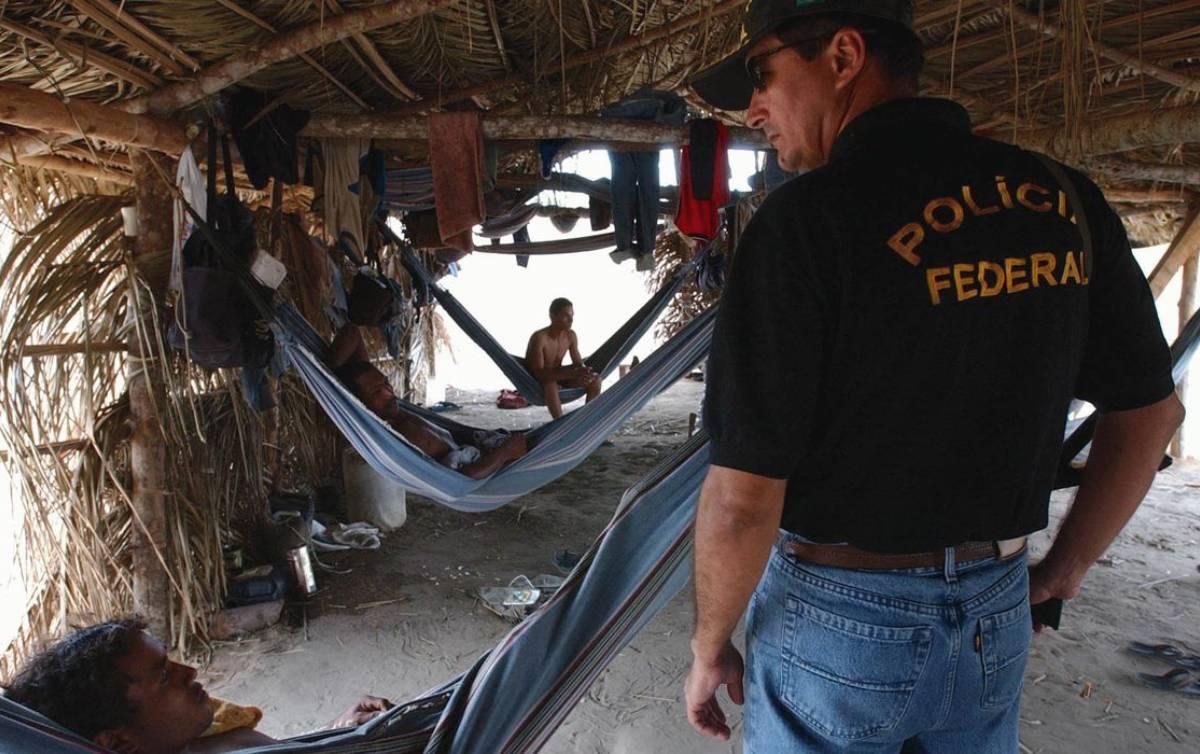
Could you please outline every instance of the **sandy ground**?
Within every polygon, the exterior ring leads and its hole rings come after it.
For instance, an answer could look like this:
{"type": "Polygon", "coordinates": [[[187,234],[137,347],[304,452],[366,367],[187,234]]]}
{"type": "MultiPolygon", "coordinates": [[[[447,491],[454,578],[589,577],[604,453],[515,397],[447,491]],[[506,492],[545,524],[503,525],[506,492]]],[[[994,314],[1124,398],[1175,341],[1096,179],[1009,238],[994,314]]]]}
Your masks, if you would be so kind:
{"type": "MultiPolygon", "coordinates": [[[[343,573],[323,573],[305,625],[273,627],[241,642],[220,645],[202,675],[213,695],[264,708],[263,732],[284,738],[320,727],[365,692],[403,701],[464,670],[506,633],[510,626],[481,606],[472,593],[480,586],[505,583],[517,574],[556,573],[550,558],[559,549],[583,550],[606,523],[622,491],[686,438],[688,413],[697,410],[703,385],[682,381],[626,423],[613,440],[568,476],[498,511],[482,515],[461,514],[410,496],[408,524],[386,537],[382,550],[322,557],[343,573]]],[[[1036,636],[1026,676],[1021,740],[1030,752],[1200,752],[1200,700],[1146,689],[1132,679],[1137,671],[1164,672],[1168,666],[1120,651],[1128,640],[1171,641],[1200,652],[1200,469],[1193,467],[1164,471],[1138,515],[1086,582],[1083,594],[1067,606],[1062,632],[1036,636]]],[[[687,725],[681,703],[691,617],[689,599],[681,594],[610,665],[551,740],[544,751],[637,754],[740,751],[740,745],[701,739],[687,725]]],[[[478,426],[525,427],[545,421],[544,408],[500,412],[481,396],[464,396],[458,420],[478,426]]],[[[1064,514],[1066,498],[1056,498],[1051,511],[1056,522],[1064,514]]],[[[1044,551],[1049,536],[1037,536],[1033,551],[1044,551]]]]}

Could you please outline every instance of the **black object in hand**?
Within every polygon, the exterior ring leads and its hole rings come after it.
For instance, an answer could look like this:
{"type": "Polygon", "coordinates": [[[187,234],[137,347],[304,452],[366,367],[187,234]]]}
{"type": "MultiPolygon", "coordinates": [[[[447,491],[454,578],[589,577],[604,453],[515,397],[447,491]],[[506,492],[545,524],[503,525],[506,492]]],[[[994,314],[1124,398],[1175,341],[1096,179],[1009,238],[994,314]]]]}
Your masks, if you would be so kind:
{"type": "Polygon", "coordinates": [[[1058,631],[1064,603],[1061,598],[1051,598],[1031,606],[1031,612],[1032,622],[1036,625],[1043,625],[1058,631]]]}

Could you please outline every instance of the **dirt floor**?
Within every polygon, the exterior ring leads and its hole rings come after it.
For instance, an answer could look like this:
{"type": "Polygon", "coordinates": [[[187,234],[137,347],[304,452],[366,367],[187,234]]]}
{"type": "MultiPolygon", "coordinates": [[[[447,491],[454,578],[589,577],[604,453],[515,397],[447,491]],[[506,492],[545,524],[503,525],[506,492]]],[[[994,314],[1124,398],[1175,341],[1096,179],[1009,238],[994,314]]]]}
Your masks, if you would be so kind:
{"type": "MultiPolygon", "coordinates": [[[[571,474],[525,498],[487,515],[464,515],[410,496],[407,525],[385,537],[382,550],[321,556],[340,573],[319,572],[320,587],[303,625],[278,625],[241,642],[221,644],[201,677],[215,696],[264,708],[263,732],[284,738],[320,727],[365,692],[403,701],[466,669],[511,628],[472,596],[479,586],[504,584],[517,574],[557,573],[550,559],[558,549],[583,550],[607,522],[622,491],[686,438],[689,411],[696,411],[704,386],[687,381],[677,384],[626,423],[614,438],[571,474]]],[[[1137,671],[1164,672],[1169,666],[1121,651],[1127,641],[1173,642],[1200,653],[1200,469],[1191,466],[1162,472],[1142,509],[1064,612],[1063,631],[1036,636],[1027,672],[1021,730],[1023,752],[1200,752],[1200,699],[1145,689],[1133,680],[1137,671]]],[[[691,619],[689,599],[681,594],[646,628],[595,683],[544,751],[637,754],[740,751],[740,745],[698,738],[688,727],[681,703],[691,619]]],[[[501,412],[490,405],[490,396],[461,396],[457,420],[478,426],[528,427],[548,419],[543,408],[501,412]]],[[[1055,521],[1064,513],[1067,497],[1056,497],[1051,511],[1055,521]]],[[[1049,535],[1035,537],[1034,552],[1044,551],[1049,535]]]]}

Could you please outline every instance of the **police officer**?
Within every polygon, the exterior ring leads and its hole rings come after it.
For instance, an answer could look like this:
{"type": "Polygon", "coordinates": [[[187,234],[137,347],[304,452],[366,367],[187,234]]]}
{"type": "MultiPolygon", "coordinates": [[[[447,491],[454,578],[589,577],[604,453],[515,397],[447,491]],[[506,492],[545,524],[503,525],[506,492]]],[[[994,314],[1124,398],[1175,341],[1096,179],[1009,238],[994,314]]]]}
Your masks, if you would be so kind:
{"type": "Polygon", "coordinates": [[[724,293],[711,352],[704,420],[712,437],[711,467],[702,490],[695,527],[697,615],[686,694],[688,718],[701,733],[726,738],[731,729],[714,694],[723,684],[734,703],[744,702],[746,752],[1017,752],[1019,696],[1031,632],[1030,603],[1076,596],[1086,572],[1134,513],[1184,412],[1173,391],[1169,356],[1149,291],[1119,221],[1091,180],[1042,156],[971,134],[967,113],[951,101],[915,98],[923,54],[913,30],[911,0],[752,0],[745,16],[746,45],[692,82],[698,94],[718,109],[745,110],[747,123],[766,132],[784,169],[808,171],[770,194],[745,231],[724,293]],[[1025,536],[1043,528],[1071,397],[1089,400],[1102,412],[1083,483],[1047,557],[1031,568],[1026,565],[1025,536]],[[729,638],[748,603],[745,664],[729,638]]]}

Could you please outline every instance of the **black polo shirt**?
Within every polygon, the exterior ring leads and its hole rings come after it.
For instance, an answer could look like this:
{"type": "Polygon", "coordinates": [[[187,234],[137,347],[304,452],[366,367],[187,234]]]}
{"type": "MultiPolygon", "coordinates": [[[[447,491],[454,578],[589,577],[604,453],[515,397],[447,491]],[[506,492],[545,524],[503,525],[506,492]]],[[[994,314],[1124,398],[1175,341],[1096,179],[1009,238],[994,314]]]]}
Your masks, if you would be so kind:
{"type": "Polygon", "coordinates": [[[1080,196],[1093,238],[1093,260],[1084,251],[1067,194],[1044,164],[1026,150],[971,134],[966,110],[948,100],[908,99],[883,104],[854,119],[836,139],[827,165],[790,181],[768,197],[743,234],[722,299],[709,364],[704,420],[712,438],[712,464],[788,481],[782,527],[815,541],[846,542],[880,552],[918,552],[968,541],[1011,538],[1044,528],[1069,402],[1075,395],[1105,410],[1133,409],[1164,399],[1173,389],[1169,355],[1148,286],[1131,253],[1122,225],[1091,180],[1066,168],[1080,196]]]}

